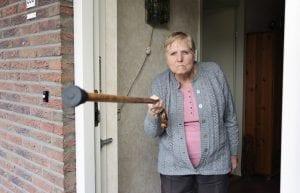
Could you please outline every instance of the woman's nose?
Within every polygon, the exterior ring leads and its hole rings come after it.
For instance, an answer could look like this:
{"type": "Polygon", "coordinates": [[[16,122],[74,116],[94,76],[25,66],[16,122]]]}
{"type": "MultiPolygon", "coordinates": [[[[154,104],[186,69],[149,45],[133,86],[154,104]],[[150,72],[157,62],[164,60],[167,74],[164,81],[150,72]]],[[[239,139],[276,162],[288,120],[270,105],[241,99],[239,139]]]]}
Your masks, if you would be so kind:
{"type": "Polygon", "coordinates": [[[182,61],[183,59],[182,53],[181,55],[180,52],[177,56],[177,61],[182,61]]]}

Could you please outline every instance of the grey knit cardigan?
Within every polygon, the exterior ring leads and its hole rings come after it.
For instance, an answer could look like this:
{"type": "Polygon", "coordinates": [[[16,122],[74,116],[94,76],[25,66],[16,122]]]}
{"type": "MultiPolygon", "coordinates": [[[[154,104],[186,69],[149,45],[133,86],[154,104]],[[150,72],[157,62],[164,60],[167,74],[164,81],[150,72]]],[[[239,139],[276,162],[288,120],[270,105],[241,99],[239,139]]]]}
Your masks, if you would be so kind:
{"type": "Polygon", "coordinates": [[[172,72],[168,69],[160,74],[153,80],[149,96],[156,95],[164,101],[168,117],[168,126],[165,130],[160,128],[160,118],[155,118],[148,112],[145,118],[144,125],[145,132],[148,136],[155,137],[159,137],[158,172],[165,175],[188,175],[195,174],[210,175],[225,174],[230,172],[231,168],[230,155],[237,155],[239,139],[239,131],[237,122],[237,118],[230,89],[222,71],[217,64],[211,62],[197,63],[197,72],[192,81],[192,84],[198,108],[201,131],[201,159],[199,165],[194,167],[189,158],[186,145],[184,128],[183,101],[183,96],[179,89],[180,85],[172,72]]]}

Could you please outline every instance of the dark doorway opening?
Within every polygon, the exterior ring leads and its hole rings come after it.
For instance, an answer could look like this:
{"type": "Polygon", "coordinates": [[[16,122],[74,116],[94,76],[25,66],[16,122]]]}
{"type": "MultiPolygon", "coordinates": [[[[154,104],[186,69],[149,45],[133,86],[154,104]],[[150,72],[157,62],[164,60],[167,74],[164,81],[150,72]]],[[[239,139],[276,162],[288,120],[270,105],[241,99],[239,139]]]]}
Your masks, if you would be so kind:
{"type": "MultiPolygon", "coordinates": [[[[231,193],[250,192],[256,192],[273,193],[280,192],[280,168],[281,134],[282,80],[283,56],[284,18],[285,0],[203,0],[204,9],[204,18],[206,13],[215,13],[213,10],[244,5],[244,89],[244,116],[243,136],[241,170],[241,176],[232,176],[231,193]]],[[[216,53],[228,53],[230,49],[236,54],[236,47],[224,46],[224,41],[220,41],[218,36],[214,36],[217,38],[209,38],[214,41],[212,45],[206,38],[204,28],[203,39],[204,45],[208,45],[209,50],[203,47],[203,59],[217,61],[221,56],[223,60],[225,56],[216,53]],[[215,44],[219,47],[223,49],[216,50],[215,44]]],[[[222,22],[228,28],[223,32],[227,32],[230,28],[228,18],[222,22]]],[[[234,78],[229,76],[229,83],[235,87],[234,78]]],[[[225,66],[225,71],[231,72],[230,65],[225,66]]],[[[227,13],[232,13],[229,8],[227,13]]],[[[219,34],[224,35],[221,31],[219,34]]],[[[232,43],[232,41],[227,42],[232,43]]]]}

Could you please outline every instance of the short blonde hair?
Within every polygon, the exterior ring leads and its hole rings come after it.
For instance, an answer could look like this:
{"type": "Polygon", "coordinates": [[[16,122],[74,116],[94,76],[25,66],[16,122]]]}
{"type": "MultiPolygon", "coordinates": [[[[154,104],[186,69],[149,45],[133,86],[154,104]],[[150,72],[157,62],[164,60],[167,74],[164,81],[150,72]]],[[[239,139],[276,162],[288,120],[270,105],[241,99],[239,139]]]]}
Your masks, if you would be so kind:
{"type": "Polygon", "coordinates": [[[195,52],[195,44],[193,39],[189,34],[182,32],[174,32],[172,33],[167,37],[165,41],[164,46],[165,52],[167,49],[174,41],[179,40],[187,40],[188,45],[193,52],[195,52]]]}

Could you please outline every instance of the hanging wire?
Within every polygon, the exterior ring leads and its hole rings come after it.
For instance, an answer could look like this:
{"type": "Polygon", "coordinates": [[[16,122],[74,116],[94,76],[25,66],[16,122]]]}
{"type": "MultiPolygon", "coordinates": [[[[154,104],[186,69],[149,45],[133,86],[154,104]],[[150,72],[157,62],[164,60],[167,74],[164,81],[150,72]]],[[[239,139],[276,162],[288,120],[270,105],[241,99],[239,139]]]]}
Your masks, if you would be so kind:
{"type": "MultiPolygon", "coordinates": [[[[143,62],[138,71],[132,83],[129,88],[128,92],[127,92],[126,96],[130,96],[131,93],[134,85],[136,84],[136,82],[140,75],[145,65],[148,58],[149,58],[150,54],[146,54],[146,55],[143,62]]],[[[149,42],[148,47],[151,48],[153,37],[154,28],[152,26],[150,38],[149,42]]],[[[122,113],[121,112],[123,108],[126,103],[122,103],[120,106],[118,113],[122,113]]],[[[119,119],[120,121],[120,118],[119,119]]]]}

